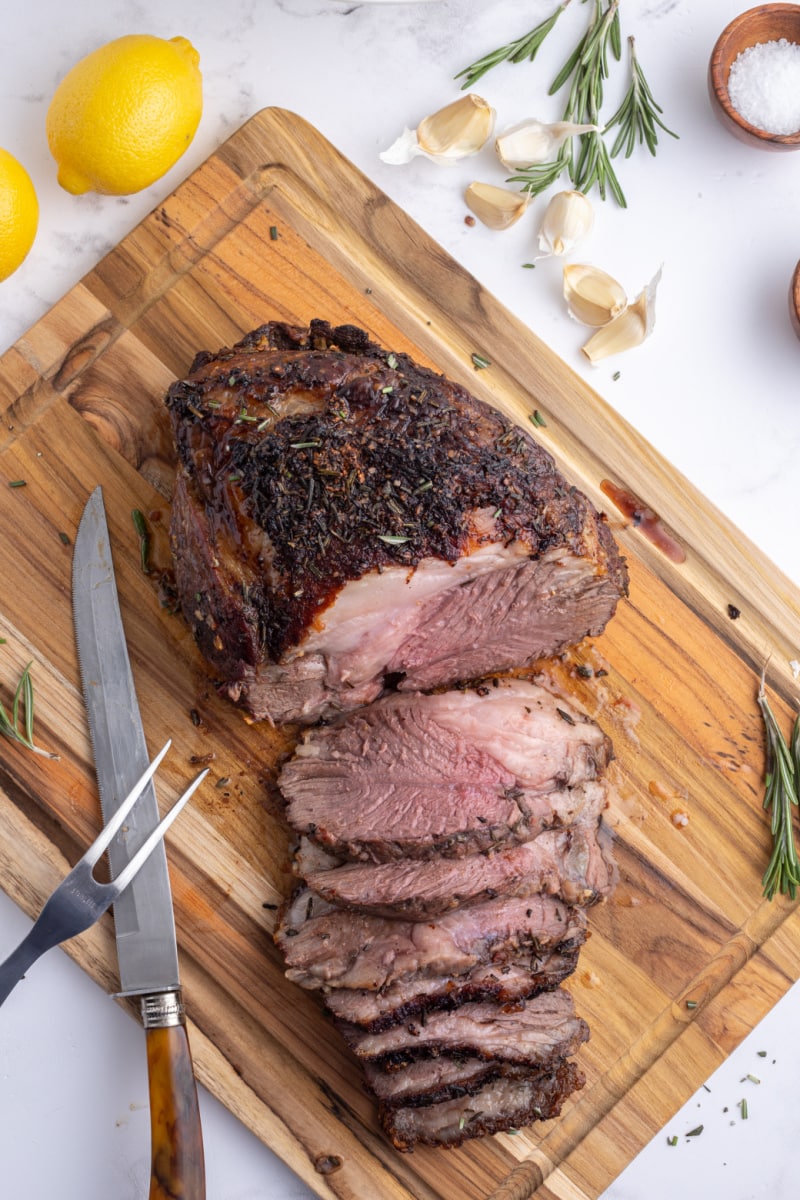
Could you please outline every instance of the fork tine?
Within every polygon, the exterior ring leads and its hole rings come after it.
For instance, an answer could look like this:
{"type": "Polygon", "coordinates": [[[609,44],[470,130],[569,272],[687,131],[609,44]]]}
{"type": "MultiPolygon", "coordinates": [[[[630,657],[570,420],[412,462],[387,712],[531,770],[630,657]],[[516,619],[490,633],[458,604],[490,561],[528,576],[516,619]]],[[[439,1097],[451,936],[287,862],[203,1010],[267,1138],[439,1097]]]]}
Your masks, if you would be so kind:
{"type": "Polygon", "coordinates": [[[95,840],[88,848],[80,861],[93,866],[99,859],[119,831],[144,789],[155,773],[171,745],[170,738],[150,764],[95,840]]]}
{"type": "Polygon", "coordinates": [[[92,873],[93,866],[116,832],[160,763],[171,743],[168,742],[136,785],[103,832],[48,898],[34,924],[22,941],[0,965],[0,1005],[34,962],[46,951],[89,928],[112,904],[134,877],[209,771],[205,769],[193,780],[115,880],[110,883],[97,882],[92,873]]]}
{"type": "Polygon", "coordinates": [[[171,825],[180,813],[197,788],[209,773],[210,769],[206,768],[197,775],[184,792],[178,799],[119,874],[113,881],[113,886],[117,894],[121,893],[128,885],[155,848],[162,840],[171,825]]]}

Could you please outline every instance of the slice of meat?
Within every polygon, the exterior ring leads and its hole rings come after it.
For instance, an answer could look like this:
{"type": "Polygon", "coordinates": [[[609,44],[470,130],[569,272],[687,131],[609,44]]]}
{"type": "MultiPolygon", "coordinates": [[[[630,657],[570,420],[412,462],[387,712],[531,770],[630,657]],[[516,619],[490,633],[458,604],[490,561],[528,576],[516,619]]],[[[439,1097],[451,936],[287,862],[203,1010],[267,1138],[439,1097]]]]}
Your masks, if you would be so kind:
{"type": "Polygon", "coordinates": [[[418,1059],[397,1070],[385,1071],[371,1062],[362,1063],[364,1080],[368,1088],[383,1105],[390,1107],[432,1104],[474,1093],[486,1083],[502,1075],[529,1076],[533,1073],[530,1067],[490,1061],[480,1058],[439,1056],[434,1058],[418,1059]]]}
{"type": "Polygon", "coordinates": [[[310,730],[280,773],[278,784],[287,802],[287,819],[295,829],[346,857],[382,862],[397,858],[423,858],[479,852],[505,841],[527,841],[547,828],[569,826],[582,814],[599,816],[606,803],[605,786],[597,780],[611,757],[611,742],[597,725],[567,701],[532,683],[521,680],[495,680],[495,685],[426,695],[390,695],[330,726],[310,730]]]}
{"type": "Polygon", "coordinates": [[[288,978],[307,988],[384,990],[404,981],[413,988],[412,981],[434,980],[437,987],[446,987],[454,978],[465,976],[477,966],[490,965],[497,969],[512,962],[535,970],[540,958],[553,949],[567,954],[581,946],[586,936],[585,914],[543,896],[526,899],[499,899],[446,915],[439,920],[418,923],[347,912],[319,900],[308,889],[300,889],[279,921],[275,938],[285,957],[288,978]]]}
{"type": "Polygon", "coordinates": [[[483,1084],[478,1090],[457,1098],[427,1105],[378,1106],[382,1127],[398,1150],[409,1150],[419,1144],[454,1148],[470,1138],[528,1126],[535,1121],[558,1117],[565,1099],[584,1086],[585,1078],[575,1064],[561,1061],[546,1072],[500,1075],[483,1084]]]}
{"type": "Polygon", "coordinates": [[[301,848],[298,866],[310,888],[325,900],[345,908],[392,917],[403,917],[421,921],[460,907],[485,901],[498,896],[531,896],[542,893],[558,897],[569,905],[589,905],[611,891],[617,877],[613,857],[598,837],[598,822],[586,825],[579,823],[564,830],[548,830],[529,842],[453,859],[403,860],[379,864],[346,863],[329,869],[304,869],[301,848]]]}
{"type": "Polygon", "coordinates": [[[575,1014],[572,996],[562,988],[540,995],[516,1005],[500,1006],[490,1002],[461,1005],[451,1011],[434,1012],[417,1022],[413,1021],[376,1033],[371,1033],[347,1022],[336,1023],[356,1057],[387,1069],[399,1068],[417,1059],[448,1055],[462,1055],[523,1065],[543,1067],[572,1054],[589,1038],[588,1025],[575,1014]]]}
{"type": "Polygon", "coordinates": [[[376,699],[390,676],[414,691],[528,663],[601,632],[627,588],[627,572],[603,517],[558,471],[551,456],[522,429],[459,385],[395,352],[378,347],[359,329],[313,320],[306,329],[270,321],[230,348],[197,356],[187,377],[171,385],[166,399],[177,447],[178,469],[172,507],[171,543],[181,607],[224,692],[260,719],[309,722],[338,710],[349,710],[376,699]]]}
{"type": "Polygon", "coordinates": [[[325,995],[325,1005],[334,1016],[376,1032],[440,1009],[452,1009],[464,1003],[490,1001],[499,1005],[513,1004],[557,987],[576,969],[579,952],[578,946],[570,949],[545,949],[531,955],[528,963],[478,965],[463,975],[431,977],[410,976],[399,980],[385,989],[369,990],[335,989],[325,995]]]}

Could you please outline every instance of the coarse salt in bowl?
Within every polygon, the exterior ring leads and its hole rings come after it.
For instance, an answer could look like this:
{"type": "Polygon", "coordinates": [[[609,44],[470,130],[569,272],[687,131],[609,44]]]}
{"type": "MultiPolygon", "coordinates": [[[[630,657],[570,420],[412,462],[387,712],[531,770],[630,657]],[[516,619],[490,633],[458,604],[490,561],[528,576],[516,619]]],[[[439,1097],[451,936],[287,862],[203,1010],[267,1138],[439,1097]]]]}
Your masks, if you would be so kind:
{"type": "Polygon", "coordinates": [[[724,125],[742,141],[766,149],[782,151],[800,148],[800,5],[772,4],[759,6],[741,14],[728,25],[717,40],[709,64],[709,90],[714,110],[724,125]]]}

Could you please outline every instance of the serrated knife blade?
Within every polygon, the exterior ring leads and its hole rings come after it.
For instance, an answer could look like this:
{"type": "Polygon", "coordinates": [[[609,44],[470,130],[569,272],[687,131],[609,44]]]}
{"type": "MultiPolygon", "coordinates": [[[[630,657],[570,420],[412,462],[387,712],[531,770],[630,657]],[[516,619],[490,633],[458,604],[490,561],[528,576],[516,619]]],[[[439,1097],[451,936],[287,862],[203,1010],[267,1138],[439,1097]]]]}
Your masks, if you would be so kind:
{"type": "MultiPolygon", "coordinates": [[[[171,892],[165,847],[162,842],[113,907],[121,995],[139,997],[146,1034],[151,1116],[152,1158],[150,1200],[179,1195],[189,1200],[202,1200],[205,1195],[203,1151],[196,1087],[186,1031],[171,892]]],[[[140,714],[121,615],[102,489],[98,486],[86,502],[75,540],[72,579],[73,611],[81,676],[104,821],[109,819],[150,762],[140,714]]],[[[116,876],[159,822],[159,811],[152,782],[142,795],[125,829],[111,844],[107,853],[112,876],[116,876]]]]}

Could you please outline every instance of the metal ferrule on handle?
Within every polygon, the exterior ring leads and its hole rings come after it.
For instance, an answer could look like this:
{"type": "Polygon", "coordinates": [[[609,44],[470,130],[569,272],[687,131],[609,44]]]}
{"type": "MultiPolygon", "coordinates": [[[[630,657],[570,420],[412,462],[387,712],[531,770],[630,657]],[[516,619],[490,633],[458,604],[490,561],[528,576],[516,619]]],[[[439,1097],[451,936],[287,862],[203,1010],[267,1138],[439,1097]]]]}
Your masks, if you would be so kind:
{"type": "Polygon", "coordinates": [[[141,1012],[144,1029],[168,1028],[185,1024],[185,1009],[181,991],[179,989],[166,992],[141,996],[141,1012]]]}

